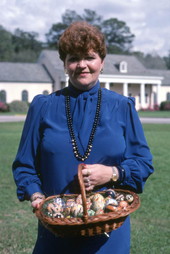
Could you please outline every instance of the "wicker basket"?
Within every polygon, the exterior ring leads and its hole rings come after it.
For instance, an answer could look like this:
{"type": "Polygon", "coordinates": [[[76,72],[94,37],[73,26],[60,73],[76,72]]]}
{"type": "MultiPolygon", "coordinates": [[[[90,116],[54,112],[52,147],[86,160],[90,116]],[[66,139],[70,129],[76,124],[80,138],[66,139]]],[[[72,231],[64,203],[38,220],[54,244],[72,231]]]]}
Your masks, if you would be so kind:
{"type": "MultiPolygon", "coordinates": [[[[117,211],[113,211],[92,216],[89,216],[87,210],[87,203],[86,194],[83,181],[82,172],[82,164],[80,164],[78,168],[78,176],[83,206],[83,216],[81,217],[59,218],[55,218],[48,216],[44,213],[43,206],[52,199],[59,197],[72,198],[76,197],[80,194],[66,194],[51,196],[47,198],[41,203],[39,208],[35,212],[36,215],[41,222],[46,228],[57,236],[66,237],[88,236],[92,236],[100,234],[107,233],[120,227],[128,215],[138,209],[140,205],[140,201],[138,195],[132,191],[115,189],[113,190],[119,193],[124,195],[129,194],[133,196],[133,202],[125,209],[121,209],[117,211]]],[[[101,191],[100,194],[104,194],[105,191],[101,191]]]]}

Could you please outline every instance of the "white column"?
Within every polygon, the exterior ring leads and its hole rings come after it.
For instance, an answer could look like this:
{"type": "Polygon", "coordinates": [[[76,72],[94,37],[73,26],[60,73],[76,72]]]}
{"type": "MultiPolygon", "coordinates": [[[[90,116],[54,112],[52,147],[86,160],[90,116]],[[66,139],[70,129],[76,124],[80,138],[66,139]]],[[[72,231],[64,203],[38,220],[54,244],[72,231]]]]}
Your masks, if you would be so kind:
{"type": "Polygon", "coordinates": [[[65,77],[66,79],[65,87],[67,87],[69,84],[69,77],[66,73],[65,77]]]}
{"type": "Polygon", "coordinates": [[[109,90],[110,90],[110,83],[108,82],[105,83],[105,88],[109,90]]]}
{"type": "Polygon", "coordinates": [[[124,96],[128,96],[128,83],[123,83],[123,94],[124,96]]]}
{"type": "Polygon", "coordinates": [[[140,85],[140,96],[141,104],[141,108],[145,108],[145,85],[146,84],[142,83],[140,85]]]}
{"type": "Polygon", "coordinates": [[[161,89],[160,91],[161,87],[161,83],[158,83],[157,86],[157,105],[160,105],[161,102],[160,97],[161,89]]]}

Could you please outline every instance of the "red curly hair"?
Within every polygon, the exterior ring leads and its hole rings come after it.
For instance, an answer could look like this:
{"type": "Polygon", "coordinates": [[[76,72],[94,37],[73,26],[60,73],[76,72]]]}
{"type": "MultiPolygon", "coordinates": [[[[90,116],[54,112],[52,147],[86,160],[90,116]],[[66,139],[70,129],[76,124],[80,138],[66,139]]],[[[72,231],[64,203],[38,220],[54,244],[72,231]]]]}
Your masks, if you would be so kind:
{"type": "Polygon", "coordinates": [[[75,22],[70,25],[64,32],[61,36],[59,40],[59,54],[60,58],[64,63],[66,58],[67,54],[83,56],[85,55],[91,50],[99,54],[99,55],[102,60],[105,58],[106,54],[106,49],[105,40],[104,36],[97,27],[91,25],[86,22],[82,21],[78,21],[80,22],[75,22]]]}

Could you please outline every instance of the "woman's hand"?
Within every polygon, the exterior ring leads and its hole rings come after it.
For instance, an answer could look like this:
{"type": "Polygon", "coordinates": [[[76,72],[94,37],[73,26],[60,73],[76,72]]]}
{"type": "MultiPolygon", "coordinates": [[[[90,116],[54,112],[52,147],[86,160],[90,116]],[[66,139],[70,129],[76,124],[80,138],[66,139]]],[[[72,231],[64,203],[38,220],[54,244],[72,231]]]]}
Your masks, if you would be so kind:
{"type": "Polygon", "coordinates": [[[46,197],[42,194],[43,193],[37,192],[33,194],[30,199],[31,203],[31,205],[34,209],[38,209],[40,205],[40,204],[45,198],[46,197]]]}
{"type": "Polygon", "coordinates": [[[84,166],[82,170],[82,173],[84,181],[86,191],[92,191],[95,186],[103,185],[104,184],[110,181],[112,176],[112,168],[111,166],[107,166],[100,164],[84,164],[84,166]]]}
{"type": "Polygon", "coordinates": [[[37,199],[32,202],[31,201],[31,205],[34,209],[38,209],[40,205],[40,204],[43,200],[44,199],[37,198],[37,199]]]}

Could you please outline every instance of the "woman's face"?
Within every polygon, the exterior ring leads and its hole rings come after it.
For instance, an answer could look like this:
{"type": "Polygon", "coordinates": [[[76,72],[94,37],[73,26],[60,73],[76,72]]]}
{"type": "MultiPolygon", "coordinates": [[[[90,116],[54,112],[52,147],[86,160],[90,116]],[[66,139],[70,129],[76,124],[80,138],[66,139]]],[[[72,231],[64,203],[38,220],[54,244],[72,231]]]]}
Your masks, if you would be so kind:
{"type": "Polygon", "coordinates": [[[84,56],[83,57],[75,55],[68,54],[66,57],[65,64],[65,68],[69,77],[70,81],[75,88],[82,90],[88,90],[93,87],[96,83],[98,79],[101,69],[103,68],[104,62],[97,53],[92,50],[84,56]]]}

